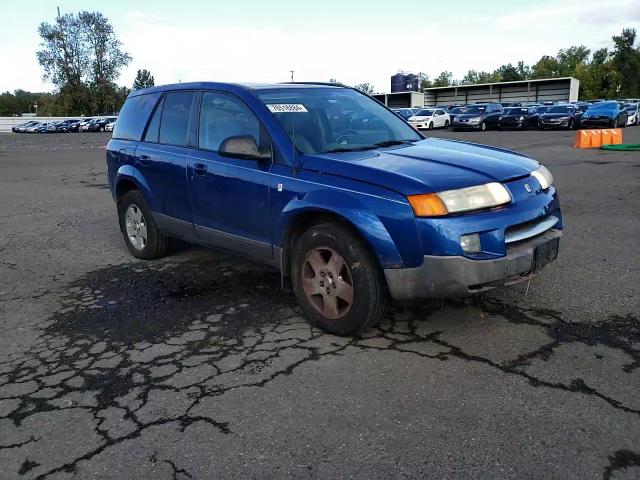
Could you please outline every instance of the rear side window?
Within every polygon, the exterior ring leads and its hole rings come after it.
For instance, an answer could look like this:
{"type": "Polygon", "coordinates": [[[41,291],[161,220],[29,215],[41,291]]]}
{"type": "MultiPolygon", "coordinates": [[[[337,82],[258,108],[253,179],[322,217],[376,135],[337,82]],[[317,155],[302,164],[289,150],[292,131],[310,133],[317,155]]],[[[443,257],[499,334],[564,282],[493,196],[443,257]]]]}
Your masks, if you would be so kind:
{"type": "Polygon", "coordinates": [[[190,114],[195,92],[174,92],[166,95],[163,102],[162,114],[159,133],[159,143],[182,146],[186,146],[188,142],[188,131],[190,114]]]}
{"type": "Polygon", "coordinates": [[[141,95],[128,98],[124,104],[114,128],[113,135],[111,135],[115,138],[139,141],[141,139],[145,126],[150,115],[161,94],[160,92],[141,95]]]}

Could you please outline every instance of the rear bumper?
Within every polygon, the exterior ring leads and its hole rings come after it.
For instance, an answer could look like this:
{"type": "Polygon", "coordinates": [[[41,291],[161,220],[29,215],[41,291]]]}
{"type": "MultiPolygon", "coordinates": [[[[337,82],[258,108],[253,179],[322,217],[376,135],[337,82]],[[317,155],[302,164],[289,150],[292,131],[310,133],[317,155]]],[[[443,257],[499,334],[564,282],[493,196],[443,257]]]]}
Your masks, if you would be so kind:
{"type": "Polygon", "coordinates": [[[545,259],[544,265],[536,265],[535,258],[538,247],[549,248],[553,243],[558,242],[562,234],[562,230],[552,229],[536,237],[516,244],[508,248],[506,256],[497,259],[475,260],[460,256],[424,256],[423,264],[417,268],[395,269],[384,269],[390,295],[396,300],[405,300],[417,298],[442,298],[467,296],[497,287],[515,283],[525,280],[542,269],[549,262],[556,258],[545,259]]]}

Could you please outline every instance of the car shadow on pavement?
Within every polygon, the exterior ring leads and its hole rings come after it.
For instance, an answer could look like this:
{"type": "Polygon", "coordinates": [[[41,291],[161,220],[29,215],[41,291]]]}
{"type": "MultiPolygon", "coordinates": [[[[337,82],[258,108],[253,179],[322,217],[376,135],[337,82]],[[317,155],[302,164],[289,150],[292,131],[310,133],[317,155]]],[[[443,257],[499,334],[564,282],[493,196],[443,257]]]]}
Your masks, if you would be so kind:
{"type": "MultiPolygon", "coordinates": [[[[308,325],[290,292],[281,288],[279,272],[223,254],[197,252],[189,258],[111,266],[91,272],[69,284],[56,310],[30,352],[0,364],[0,419],[5,437],[0,441],[0,454],[19,474],[34,477],[75,470],[79,462],[91,459],[124,441],[140,437],[146,429],[171,423],[183,430],[196,423],[203,423],[221,435],[233,434],[234,426],[224,418],[218,418],[206,408],[207,402],[237,388],[259,388],[279,377],[291,375],[300,366],[330,356],[348,355],[361,351],[391,351],[419,357],[426,362],[445,362],[454,359],[482,364],[504,374],[522,377],[534,388],[547,388],[596,397],[615,409],[640,416],[640,402],[635,385],[624,380],[640,368],[640,323],[632,316],[605,319],[602,323],[587,325],[565,320],[560,312],[509,305],[487,296],[460,301],[430,302],[393,306],[381,325],[358,338],[332,336],[308,325]],[[66,416],[64,422],[84,422],[93,429],[90,439],[56,451],[56,431],[37,420],[44,414],[66,416]],[[616,365],[620,378],[604,378],[597,370],[601,364],[616,365]],[[578,355],[585,361],[565,361],[578,355]]],[[[611,453],[603,476],[618,470],[640,465],[640,455],[625,447],[611,453]]],[[[164,459],[164,465],[176,472],[175,459],[164,459]]]]}

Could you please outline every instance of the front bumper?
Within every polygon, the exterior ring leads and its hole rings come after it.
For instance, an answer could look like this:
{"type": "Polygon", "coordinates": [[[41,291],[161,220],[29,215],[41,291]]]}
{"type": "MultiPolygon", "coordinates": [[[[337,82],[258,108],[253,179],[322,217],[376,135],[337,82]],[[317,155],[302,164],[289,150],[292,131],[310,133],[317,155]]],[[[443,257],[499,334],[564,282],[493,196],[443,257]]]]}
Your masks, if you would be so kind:
{"type": "Polygon", "coordinates": [[[426,255],[422,265],[416,268],[394,269],[384,269],[390,295],[396,300],[405,300],[419,298],[443,298],[467,296],[494,288],[526,280],[553,261],[557,255],[557,243],[562,235],[562,230],[552,229],[536,237],[515,244],[509,247],[505,256],[500,258],[484,260],[475,260],[461,256],[440,256],[426,255]],[[555,248],[555,252],[551,258],[547,256],[543,262],[535,252],[549,251],[555,248]]]}
{"type": "Polygon", "coordinates": [[[452,127],[458,129],[468,129],[479,130],[482,122],[473,123],[469,122],[465,122],[457,121],[457,120],[452,123],[452,127]]]}

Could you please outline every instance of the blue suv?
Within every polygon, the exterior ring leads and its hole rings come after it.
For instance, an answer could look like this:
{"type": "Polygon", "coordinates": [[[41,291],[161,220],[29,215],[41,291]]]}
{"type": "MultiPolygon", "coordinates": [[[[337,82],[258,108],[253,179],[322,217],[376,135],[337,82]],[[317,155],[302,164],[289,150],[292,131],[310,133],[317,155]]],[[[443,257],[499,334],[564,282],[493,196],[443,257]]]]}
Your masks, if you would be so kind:
{"type": "Polygon", "coordinates": [[[117,206],[121,231],[130,252],[137,258],[154,259],[165,255],[170,236],[199,244],[228,249],[274,266],[290,278],[296,298],[310,321],[334,334],[358,334],[381,319],[389,298],[398,300],[465,296],[529,278],[556,258],[562,230],[562,218],[551,172],[532,158],[503,149],[450,140],[424,137],[387,108],[354,88],[323,84],[242,85],[204,82],[155,87],[133,91],[124,104],[107,147],[108,181],[117,206]]]}

